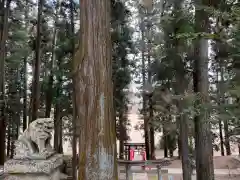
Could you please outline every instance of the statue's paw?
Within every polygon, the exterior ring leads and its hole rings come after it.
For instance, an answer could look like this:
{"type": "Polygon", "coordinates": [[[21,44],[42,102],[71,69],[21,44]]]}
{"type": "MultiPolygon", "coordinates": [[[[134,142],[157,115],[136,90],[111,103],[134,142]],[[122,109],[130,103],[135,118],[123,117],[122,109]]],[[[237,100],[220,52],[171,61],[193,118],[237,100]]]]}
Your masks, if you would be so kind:
{"type": "Polygon", "coordinates": [[[60,179],[68,179],[68,175],[64,174],[65,173],[60,173],[60,179]]]}

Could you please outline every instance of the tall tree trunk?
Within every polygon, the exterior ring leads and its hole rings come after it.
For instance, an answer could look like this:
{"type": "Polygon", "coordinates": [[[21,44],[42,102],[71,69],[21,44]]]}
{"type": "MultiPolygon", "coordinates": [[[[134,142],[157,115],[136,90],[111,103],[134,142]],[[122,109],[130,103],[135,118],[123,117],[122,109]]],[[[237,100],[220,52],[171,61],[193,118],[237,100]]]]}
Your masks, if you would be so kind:
{"type": "MultiPolygon", "coordinates": [[[[62,89],[61,91],[62,85],[62,73],[60,73],[57,76],[56,94],[55,117],[54,118],[54,148],[58,153],[62,153],[63,149],[62,144],[62,112],[61,108],[62,102],[61,103],[62,89]]],[[[61,57],[58,57],[58,64],[57,62],[58,70],[60,72],[64,70],[61,68],[62,64],[62,60],[61,57]]]]}
{"type": "Polygon", "coordinates": [[[23,71],[24,75],[23,80],[23,88],[24,86],[23,91],[23,132],[27,127],[27,116],[28,112],[27,103],[27,96],[28,84],[27,82],[28,78],[27,63],[27,59],[25,56],[24,60],[24,64],[23,71]]]}
{"type": "Polygon", "coordinates": [[[229,132],[228,121],[226,120],[222,121],[224,122],[224,128],[225,138],[225,142],[226,152],[227,156],[231,155],[231,150],[229,136],[229,132]]]}
{"type": "MultiPolygon", "coordinates": [[[[178,101],[178,107],[180,115],[178,122],[179,122],[179,130],[180,142],[181,156],[183,176],[183,180],[191,180],[192,173],[190,161],[189,156],[190,155],[189,150],[189,142],[188,144],[189,131],[188,127],[189,125],[189,121],[188,116],[184,111],[187,105],[186,106],[186,101],[183,97],[183,99],[178,101]]],[[[182,78],[185,76],[184,69],[182,69],[184,70],[180,73],[176,75],[178,85],[177,86],[176,90],[180,95],[184,95],[186,90],[187,90],[188,84],[188,79],[182,78]]],[[[183,12],[182,5],[184,1],[182,0],[175,0],[174,3],[174,15],[176,20],[177,18],[182,16],[183,12]]],[[[175,38],[173,41],[173,43],[175,51],[175,57],[178,58],[178,56],[182,53],[180,50],[183,43],[182,40],[175,38]]],[[[184,68],[184,61],[180,56],[179,58],[180,61],[176,64],[176,68],[178,64],[179,65],[183,68],[184,68]]],[[[176,23],[174,29],[174,34],[177,36],[179,25],[179,23],[176,23]]]]}
{"type": "Polygon", "coordinates": [[[2,12],[0,18],[1,23],[0,24],[0,148],[0,165],[3,165],[5,160],[5,141],[6,135],[5,108],[5,57],[6,51],[5,46],[8,34],[8,21],[9,11],[11,0],[1,0],[0,3],[0,12],[2,12]],[[5,8],[5,4],[6,2],[6,6],[5,8]]]}
{"type": "Polygon", "coordinates": [[[62,123],[61,110],[60,103],[56,103],[55,107],[54,120],[54,150],[59,153],[63,153],[62,140],[62,123]]]}
{"type": "Polygon", "coordinates": [[[156,158],[155,153],[155,138],[153,118],[153,106],[152,97],[150,97],[149,100],[149,109],[150,113],[149,111],[150,116],[149,114],[151,124],[150,125],[150,143],[151,155],[151,159],[155,159],[156,158]]]}
{"type": "MultiPolygon", "coordinates": [[[[150,123],[149,130],[149,137],[150,143],[149,141],[150,147],[150,158],[153,159],[155,158],[155,145],[154,132],[153,115],[153,104],[152,95],[151,93],[148,97],[149,107],[148,109],[149,113],[148,119],[148,123],[150,123]]],[[[147,25],[147,33],[146,31],[147,37],[147,57],[148,75],[147,80],[150,85],[152,84],[152,74],[150,69],[151,65],[151,29],[151,21],[150,17],[152,8],[148,8],[147,11],[147,18],[148,16],[147,25]]],[[[144,41],[143,42],[144,44],[144,41]]]]}
{"type": "MultiPolygon", "coordinates": [[[[15,131],[14,133],[15,130],[12,126],[11,130],[11,134],[10,145],[10,159],[12,159],[14,155],[14,147],[15,149],[14,144],[14,135],[15,131]]],[[[11,122],[12,124],[13,127],[13,123],[14,123],[13,121],[11,122]]]]}
{"type": "MultiPolygon", "coordinates": [[[[75,99],[76,101],[74,89],[73,87],[73,92],[72,96],[73,100],[72,99],[73,106],[73,110],[72,127],[72,135],[73,133],[72,142],[72,179],[75,180],[76,180],[77,176],[77,162],[78,164],[77,158],[78,160],[77,153],[77,142],[76,125],[77,119],[76,108],[76,104],[75,99]]],[[[70,0],[70,17],[71,27],[70,31],[71,35],[70,34],[71,40],[72,51],[71,55],[73,60],[72,61],[72,62],[74,61],[75,51],[75,34],[74,27],[75,29],[74,22],[74,1],[72,0],[70,0]]],[[[73,78],[73,84],[78,83],[74,80],[77,78],[73,78]]],[[[74,63],[72,63],[73,65],[72,69],[73,68],[74,70],[74,63]]]]}
{"type": "Polygon", "coordinates": [[[164,147],[164,157],[167,158],[168,156],[168,137],[165,127],[164,126],[166,125],[163,124],[163,137],[164,145],[163,143],[164,147]]]}
{"type": "Polygon", "coordinates": [[[80,20],[81,24],[80,31],[80,41],[81,45],[76,52],[74,60],[74,70],[73,70],[75,81],[74,80],[75,103],[75,110],[77,117],[81,119],[80,123],[81,129],[80,133],[79,158],[79,180],[112,180],[117,179],[116,148],[116,135],[115,124],[113,120],[113,101],[112,76],[111,44],[110,21],[110,0],[104,0],[99,1],[93,0],[82,0],[80,7],[80,20]]]}
{"type": "MultiPolygon", "coordinates": [[[[146,159],[149,160],[150,158],[150,149],[149,144],[150,146],[149,139],[149,133],[148,118],[146,112],[147,114],[147,97],[145,93],[143,95],[143,104],[142,109],[144,121],[144,133],[145,143],[146,155],[146,159]]],[[[143,19],[142,17],[141,23],[142,23],[141,27],[142,43],[142,75],[143,87],[145,87],[146,83],[146,73],[145,56],[145,28],[143,23],[144,23],[143,19]]]]}
{"type": "Polygon", "coordinates": [[[40,80],[39,82],[40,75],[41,57],[41,45],[42,27],[42,16],[43,6],[44,0],[39,0],[38,3],[38,9],[37,26],[37,30],[36,47],[35,54],[34,71],[32,85],[32,103],[31,101],[32,109],[31,107],[32,112],[32,116],[29,122],[36,120],[38,117],[38,112],[40,104],[40,80]]]}
{"type": "MultiPolygon", "coordinates": [[[[76,109],[76,104],[75,99],[76,101],[74,89],[73,87],[72,101],[73,105],[73,110],[72,127],[72,135],[73,133],[72,142],[72,179],[75,180],[76,180],[77,176],[76,172],[77,162],[77,142],[76,127],[77,115],[75,111],[76,109]]],[[[70,33],[72,50],[71,53],[72,58],[72,62],[74,61],[75,47],[75,34],[74,27],[75,29],[74,22],[74,1],[72,0],[70,0],[70,18],[71,26],[70,33]]],[[[73,80],[73,84],[78,83],[74,81],[77,78],[72,78],[73,80]]],[[[74,63],[71,64],[73,65],[72,67],[74,70],[74,63]]]]}
{"type": "MultiPolygon", "coordinates": [[[[119,157],[120,159],[124,159],[124,143],[127,139],[126,124],[128,118],[126,117],[128,116],[127,113],[127,109],[126,107],[122,107],[122,108],[119,113],[119,157]]],[[[115,129],[117,129],[116,127],[115,129]]]]}
{"type": "MultiPolygon", "coordinates": [[[[153,104],[152,95],[151,93],[148,97],[149,105],[149,112],[148,121],[150,124],[149,130],[150,148],[150,158],[153,159],[155,158],[155,145],[154,132],[153,115],[153,104]]],[[[149,66],[148,75],[148,83],[151,84],[151,76],[152,76],[150,68],[151,64],[150,47],[151,49],[151,40],[149,38],[151,37],[148,37],[148,54],[147,52],[148,60],[148,68],[149,66]]],[[[150,32],[150,28],[148,28],[148,32],[150,32]]]]}
{"type": "Polygon", "coordinates": [[[20,120],[19,107],[21,107],[19,104],[18,90],[19,86],[18,81],[18,67],[10,67],[12,66],[8,67],[8,77],[9,81],[8,88],[8,93],[7,91],[9,101],[7,102],[8,112],[8,124],[10,128],[10,133],[9,135],[11,136],[10,141],[10,158],[13,158],[14,152],[14,143],[16,139],[17,141],[19,122],[20,120]]]}
{"type": "Polygon", "coordinates": [[[54,23],[55,21],[53,33],[52,45],[52,49],[51,64],[49,69],[50,71],[50,73],[48,81],[48,87],[46,91],[46,106],[45,117],[50,117],[52,105],[53,97],[53,81],[54,83],[53,75],[55,66],[56,52],[56,43],[58,35],[57,25],[58,25],[59,6],[59,0],[57,0],[56,6],[55,8],[55,12],[54,23]]]}
{"type": "Polygon", "coordinates": [[[53,75],[53,71],[51,67],[50,74],[48,80],[48,86],[46,92],[46,101],[45,99],[46,104],[45,113],[45,117],[48,118],[50,117],[52,108],[53,94],[53,81],[54,83],[53,75]]]}
{"type": "MultiPolygon", "coordinates": [[[[189,136],[188,131],[188,118],[186,114],[182,114],[180,118],[180,128],[181,146],[181,156],[182,164],[183,176],[183,180],[191,180],[191,167],[189,159],[189,153],[188,136],[189,136]]],[[[180,108],[179,107],[181,113],[182,112],[184,108],[184,102],[180,102],[179,104],[180,108]]]]}
{"type": "MultiPolygon", "coordinates": [[[[28,61],[27,63],[28,58],[26,55],[24,58],[23,71],[23,75],[24,73],[23,78],[23,119],[22,123],[23,127],[23,132],[27,127],[27,123],[28,125],[27,118],[29,114],[28,110],[28,106],[26,105],[28,105],[27,101],[28,97],[27,93],[28,89],[28,67],[27,69],[28,61]]],[[[29,26],[29,20],[28,22],[29,14],[28,16],[29,10],[29,2],[26,0],[25,3],[26,8],[24,12],[25,20],[25,29],[27,30],[29,26]]]]}
{"type": "Polygon", "coordinates": [[[124,159],[124,140],[125,136],[124,138],[125,134],[124,121],[124,114],[123,109],[119,114],[119,129],[120,133],[119,138],[119,159],[124,159]]]}
{"type": "Polygon", "coordinates": [[[8,122],[7,131],[7,157],[10,157],[10,153],[11,143],[11,124],[12,123],[8,122]]]}
{"type": "MultiPolygon", "coordinates": [[[[195,116],[194,122],[195,126],[195,138],[196,162],[197,180],[213,180],[214,178],[212,141],[211,126],[209,119],[209,114],[207,109],[201,108],[202,112],[195,116]]],[[[194,74],[194,80],[193,78],[194,86],[194,92],[200,96],[196,103],[196,107],[204,107],[206,103],[209,103],[209,97],[208,90],[209,86],[208,77],[208,40],[200,37],[196,40],[195,49],[194,74]]],[[[208,16],[206,12],[202,9],[196,9],[195,14],[195,19],[196,25],[195,23],[196,32],[204,32],[208,33],[208,16]]],[[[208,5],[202,0],[195,0],[196,6],[201,6],[208,5]]]]}
{"type": "MultiPolygon", "coordinates": [[[[228,120],[226,119],[223,120],[224,131],[225,137],[225,141],[226,155],[229,155],[227,156],[231,155],[230,140],[229,133],[228,120]]],[[[221,80],[220,85],[221,83],[220,88],[221,104],[224,105],[225,103],[225,94],[224,96],[225,92],[223,91],[224,89],[224,68],[221,62],[220,65],[220,74],[221,80]]]]}
{"type": "Polygon", "coordinates": [[[222,122],[220,118],[218,121],[219,129],[220,143],[220,147],[221,155],[224,156],[225,155],[224,152],[224,143],[222,131],[222,122]]]}
{"type": "MultiPolygon", "coordinates": [[[[182,155],[181,143],[182,145],[180,133],[179,131],[178,135],[177,139],[178,137],[177,141],[179,142],[177,142],[178,150],[178,158],[181,159],[182,155]]],[[[181,118],[177,118],[177,122],[176,120],[177,126],[178,131],[180,128],[180,124],[181,118]]]]}
{"type": "MultiPolygon", "coordinates": [[[[222,131],[223,133],[222,126],[222,121],[220,116],[221,110],[219,113],[219,118],[218,122],[219,130],[220,144],[220,148],[221,154],[222,156],[226,155],[224,153],[224,142],[223,135],[222,131]]],[[[217,102],[219,106],[220,108],[221,106],[221,102],[222,104],[221,99],[221,87],[222,89],[221,84],[221,82],[219,82],[219,73],[217,70],[217,85],[218,91],[217,89],[218,97],[217,95],[218,99],[218,102],[217,102]]]]}

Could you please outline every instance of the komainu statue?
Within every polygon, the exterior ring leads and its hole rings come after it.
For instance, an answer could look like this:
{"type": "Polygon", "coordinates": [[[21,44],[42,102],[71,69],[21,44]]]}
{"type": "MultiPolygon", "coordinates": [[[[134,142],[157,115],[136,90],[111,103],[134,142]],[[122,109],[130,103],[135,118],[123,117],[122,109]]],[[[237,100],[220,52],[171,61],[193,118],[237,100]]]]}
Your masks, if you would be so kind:
{"type": "Polygon", "coordinates": [[[16,143],[16,145],[14,159],[45,159],[49,157],[54,154],[54,150],[51,146],[50,141],[52,137],[52,132],[54,128],[54,123],[53,119],[49,118],[40,118],[30,123],[29,126],[18,139],[16,143]]]}

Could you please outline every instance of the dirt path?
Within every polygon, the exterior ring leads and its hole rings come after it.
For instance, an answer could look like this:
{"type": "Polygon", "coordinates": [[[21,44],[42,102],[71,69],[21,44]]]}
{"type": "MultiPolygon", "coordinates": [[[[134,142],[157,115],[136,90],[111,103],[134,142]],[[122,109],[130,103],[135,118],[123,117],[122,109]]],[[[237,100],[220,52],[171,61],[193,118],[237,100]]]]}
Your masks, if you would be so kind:
{"type": "MultiPolygon", "coordinates": [[[[215,175],[215,180],[240,180],[240,175],[238,176],[227,176],[229,175],[223,176],[219,176],[215,175]]],[[[182,180],[182,175],[173,175],[173,176],[172,180],[182,180]]],[[[192,180],[196,180],[196,176],[194,176],[193,175],[192,180]]],[[[168,178],[166,177],[161,180],[168,180],[168,178]]],[[[152,180],[155,180],[153,177],[152,180]]]]}
{"type": "MultiPolygon", "coordinates": [[[[230,156],[215,156],[214,159],[214,168],[217,169],[235,169],[240,168],[240,161],[237,160],[230,156]]],[[[171,165],[167,166],[169,168],[181,168],[181,161],[179,160],[176,160],[172,161],[171,165]]]]}
{"type": "MultiPolygon", "coordinates": [[[[232,176],[225,175],[223,176],[219,176],[215,175],[215,180],[240,180],[240,175],[236,176],[232,175],[232,176]]],[[[170,175],[169,176],[168,178],[168,176],[164,175],[162,176],[162,180],[182,180],[182,175],[178,174],[174,174],[176,175],[170,175]],[[170,176],[171,176],[171,178],[169,178],[170,176]]],[[[148,180],[157,180],[157,176],[150,176],[152,175],[148,176],[148,180]]],[[[138,179],[141,180],[146,180],[146,178],[143,174],[142,178],[141,176],[138,176],[138,179]]],[[[119,177],[119,180],[126,180],[125,175],[123,175],[119,177]]],[[[192,180],[196,180],[196,176],[192,176],[192,180]]],[[[132,175],[130,179],[134,178],[132,177],[132,175]]]]}

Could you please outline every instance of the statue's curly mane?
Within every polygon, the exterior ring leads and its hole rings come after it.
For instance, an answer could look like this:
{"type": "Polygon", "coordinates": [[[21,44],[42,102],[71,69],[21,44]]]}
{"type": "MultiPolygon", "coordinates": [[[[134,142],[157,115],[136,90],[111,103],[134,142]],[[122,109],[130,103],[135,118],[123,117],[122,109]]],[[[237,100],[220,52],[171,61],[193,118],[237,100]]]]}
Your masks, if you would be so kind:
{"type": "Polygon", "coordinates": [[[19,148],[22,144],[22,150],[17,152],[16,156],[25,156],[24,153],[25,155],[24,151],[27,153],[33,154],[35,158],[37,153],[39,157],[41,153],[53,152],[53,150],[50,143],[52,137],[51,133],[53,130],[54,123],[53,120],[49,119],[41,118],[43,119],[38,119],[29,124],[29,126],[19,138],[19,148]]]}

